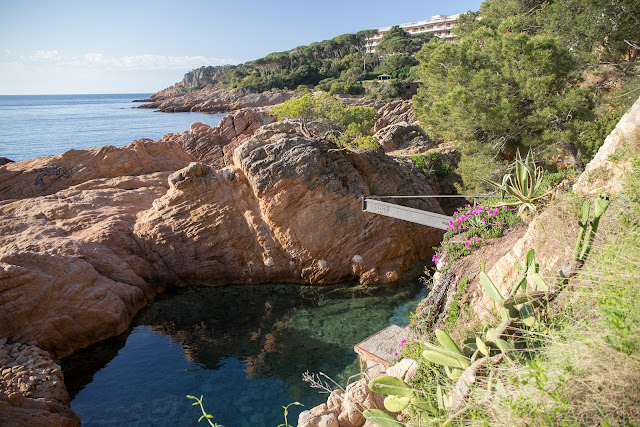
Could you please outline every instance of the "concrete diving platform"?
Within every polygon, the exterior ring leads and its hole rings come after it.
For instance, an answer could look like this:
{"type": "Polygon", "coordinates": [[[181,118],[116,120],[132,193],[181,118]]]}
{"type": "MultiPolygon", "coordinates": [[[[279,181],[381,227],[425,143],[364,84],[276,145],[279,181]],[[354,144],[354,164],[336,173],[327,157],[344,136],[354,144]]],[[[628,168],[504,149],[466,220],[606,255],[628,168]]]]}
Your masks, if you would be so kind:
{"type": "Polygon", "coordinates": [[[402,340],[406,338],[406,329],[396,325],[391,325],[371,336],[354,346],[354,350],[358,355],[361,369],[363,372],[368,368],[378,363],[384,365],[385,369],[390,367],[390,363],[398,356],[394,354],[400,351],[402,340]]]}
{"type": "Polygon", "coordinates": [[[417,209],[377,200],[373,198],[362,198],[362,209],[363,211],[390,217],[420,224],[436,228],[446,230],[452,217],[440,214],[417,209]]]}

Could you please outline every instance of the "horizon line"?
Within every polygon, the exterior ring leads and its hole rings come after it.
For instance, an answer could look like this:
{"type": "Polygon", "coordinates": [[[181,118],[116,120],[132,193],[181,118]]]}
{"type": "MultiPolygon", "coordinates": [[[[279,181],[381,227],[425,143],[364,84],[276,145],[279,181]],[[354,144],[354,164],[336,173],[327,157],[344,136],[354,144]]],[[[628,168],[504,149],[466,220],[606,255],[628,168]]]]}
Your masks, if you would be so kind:
{"type": "Polygon", "coordinates": [[[63,96],[86,95],[136,95],[153,94],[157,92],[151,92],[147,91],[145,92],[108,92],[96,93],[92,92],[74,93],[51,93],[29,94],[0,94],[0,96],[63,96]]]}

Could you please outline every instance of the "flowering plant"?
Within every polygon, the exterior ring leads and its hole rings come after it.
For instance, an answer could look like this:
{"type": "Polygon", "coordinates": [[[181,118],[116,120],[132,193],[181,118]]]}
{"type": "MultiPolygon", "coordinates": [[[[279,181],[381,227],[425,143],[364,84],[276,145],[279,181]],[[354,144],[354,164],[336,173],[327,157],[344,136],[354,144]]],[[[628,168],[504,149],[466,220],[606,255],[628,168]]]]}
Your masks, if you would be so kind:
{"type": "Polygon", "coordinates": [[[443,243],[440,247],[435,248],[436,252],[432,259],[436,264],[447,255],[447,262],[443,269],[448,268],[454,260],[470,253],[474,248],[483,246],[487,239],[501,236],[505,229],[514,225],[521,219],[512,213],[507,206],[491,207],[480,206],[472,207],[468,204],[455,212],[446,229],[447,230],[443,238],[443,243]]]}

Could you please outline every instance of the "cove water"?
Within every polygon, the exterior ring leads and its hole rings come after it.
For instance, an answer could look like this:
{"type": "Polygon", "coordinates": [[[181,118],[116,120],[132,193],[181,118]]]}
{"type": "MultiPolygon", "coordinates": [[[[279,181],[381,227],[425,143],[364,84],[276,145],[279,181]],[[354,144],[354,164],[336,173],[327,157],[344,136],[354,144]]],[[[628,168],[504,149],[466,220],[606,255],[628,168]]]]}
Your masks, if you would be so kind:
{"type": "Polygon", "coordinates": [[[192,122],[201,122],[214,127],[225,114],[185,113],[162,113],[149,109],[133,109],[140,104],[131,101],[148,98],[151,94],[103,94],[101,95],[54,95],[0,96],[0,156],[16,161],[42,156],[60,154],[70,149],[77,149],[107,145],[122,146],[130,144],[135,139],[143,138],[158,139],[167,133],[176,133],[188,130],[192,122]]]}
{"type": "Polygon", "coordinates": [[[326,401],[328,395],[320,393],[301,380],[303,372],[325,373],[344,388],[349,376],[360,372],[354,345],[390,324],[408,324],[408,313],[426,293],[424,286],[414,281],[401,286],[361,287],[354,284],[316,287],[293,285],[249,285],[218,288],[192,287],[169,291],[141,310],[125,334],[77,351],[60,362],[71,398],[71,407],[81,419],[84,426],[197,426],[201,412],[185,395],[204,396],[204,408],[215,417],[213,421],[228,427],[243,426],[275,426],[284,423],[282,407],[296,401],[305,405],[289,407],[288,424],[296,425],[299,413],[326,401]]]}

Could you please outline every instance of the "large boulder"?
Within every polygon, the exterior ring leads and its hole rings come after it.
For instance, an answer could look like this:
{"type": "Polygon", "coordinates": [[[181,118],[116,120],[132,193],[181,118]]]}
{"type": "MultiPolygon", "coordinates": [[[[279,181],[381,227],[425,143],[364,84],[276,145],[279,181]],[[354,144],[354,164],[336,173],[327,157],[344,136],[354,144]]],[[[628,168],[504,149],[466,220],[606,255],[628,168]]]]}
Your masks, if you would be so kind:
{"type": "Polygon", "coordinates": [[[177,144],[198,161],[210,164],[217,168],[221,168],[232,163],[233,150],[263,125],[262,115],[251,109],[245,109],[223,117],[217,126],[213,128],[203,123],[192,123],[190,130],[177,134],[166,134],[158,141],[165,142],[172,142],[177,144]]]}

